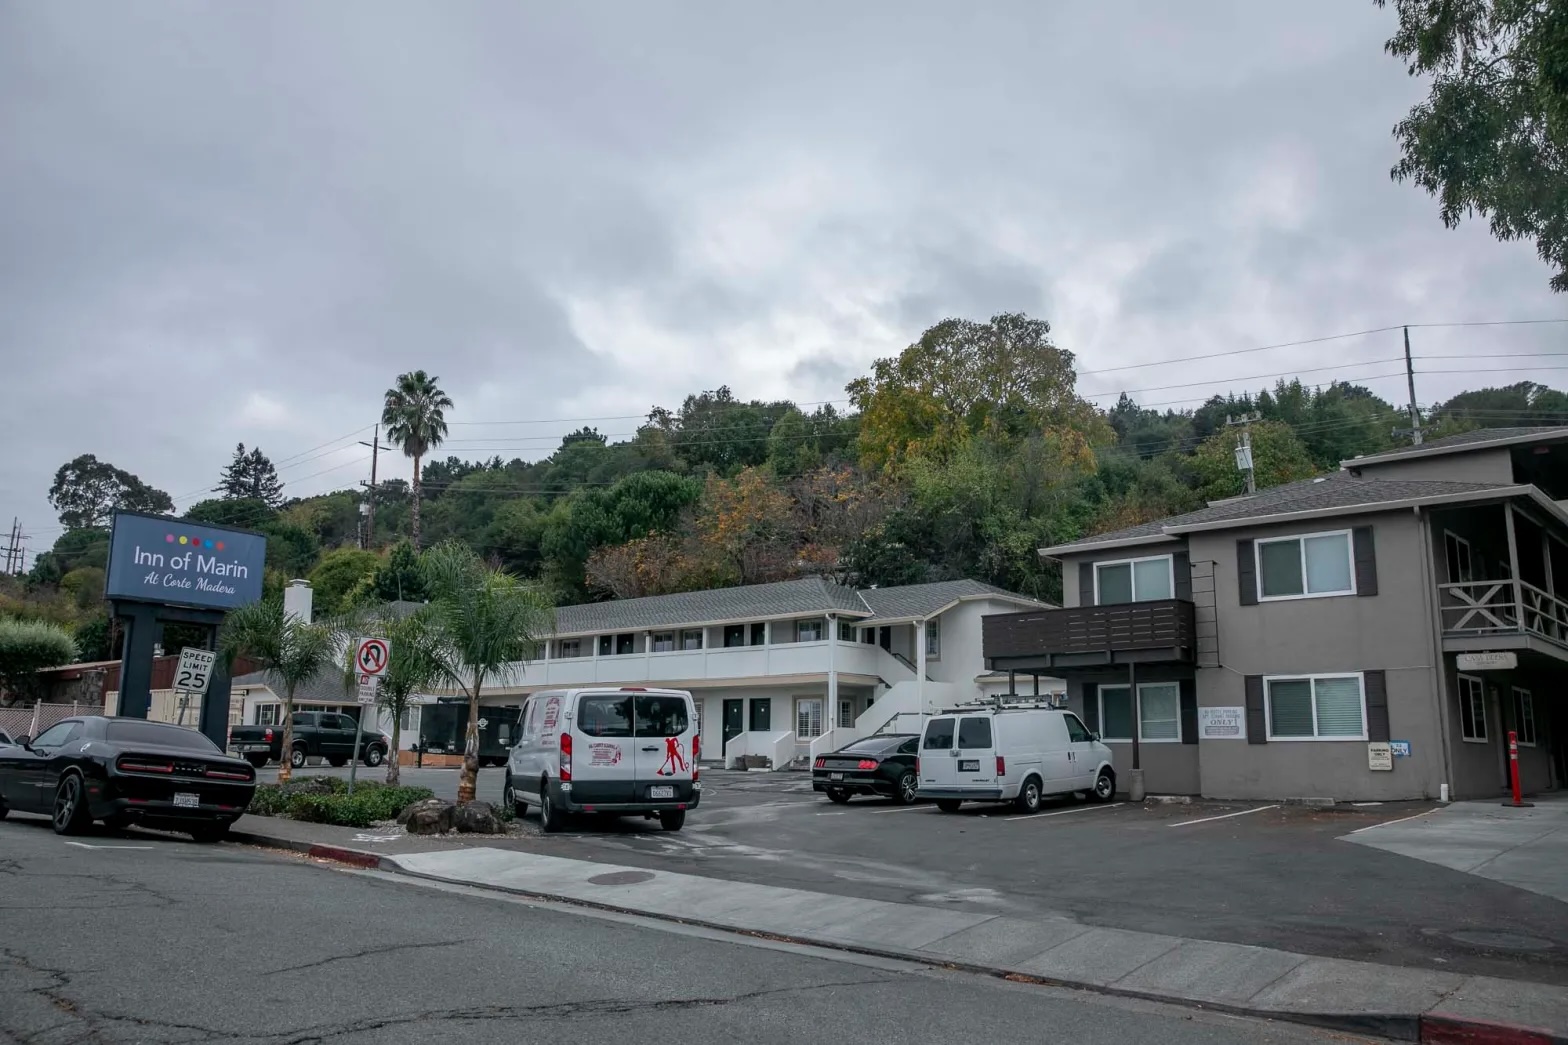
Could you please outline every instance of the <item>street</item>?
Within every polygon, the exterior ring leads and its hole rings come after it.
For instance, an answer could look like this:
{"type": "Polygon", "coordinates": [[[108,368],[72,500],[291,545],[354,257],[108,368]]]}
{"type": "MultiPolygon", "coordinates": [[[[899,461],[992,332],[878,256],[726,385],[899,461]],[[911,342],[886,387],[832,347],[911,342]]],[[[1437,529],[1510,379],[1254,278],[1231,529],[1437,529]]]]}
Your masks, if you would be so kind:
{"type": "Polygon", "coordinates": [[[904,963],[842,955],[491,896],[428,887],[233,845],[206,847],[146,832],[59,839],[41,819],[13,818],[0,827],[0,1042],[30,1045],[236,1041],[295,1045],[319,1041],[415,1042],[455,1031],[478,1043],[569,1038],[574,1041],[799,1042],[845,1036],[915,1042],[1071,1040],[1082,1043],[1344,1043],[1370,1039],[930,969],[904,963]]]}

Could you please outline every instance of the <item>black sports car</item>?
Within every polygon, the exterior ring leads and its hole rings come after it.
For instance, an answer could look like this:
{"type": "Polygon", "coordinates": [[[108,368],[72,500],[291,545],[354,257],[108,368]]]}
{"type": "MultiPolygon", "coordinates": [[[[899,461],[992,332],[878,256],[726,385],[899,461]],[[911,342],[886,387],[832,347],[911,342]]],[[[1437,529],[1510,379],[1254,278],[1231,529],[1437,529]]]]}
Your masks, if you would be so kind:
{"type": "Polygon", "coordinates": [[[97,716],[68,718],[46,729],[36,738],[19,737],[13,746],[0,746],[0,819],[12,811],[49,815],[57,834],[80,833],[98,819],[115,828],[134,824],[188,832],[198,841],[219,841],[247,807],[255,787],[255,771],[245,761],[228,756],[197,730],[143,719],[97,716]]]}
{"type": "Polygon", "coordinates": [[[919,737],[905,734],[883,734],[858,740],[832,753],[815,758],[813,766],[813,790],[826,793],[829,800],[845,804],[854,794],[872,794],[890,797],[902,804],[913,804],[918,783],[916,769],[919,737]]]}

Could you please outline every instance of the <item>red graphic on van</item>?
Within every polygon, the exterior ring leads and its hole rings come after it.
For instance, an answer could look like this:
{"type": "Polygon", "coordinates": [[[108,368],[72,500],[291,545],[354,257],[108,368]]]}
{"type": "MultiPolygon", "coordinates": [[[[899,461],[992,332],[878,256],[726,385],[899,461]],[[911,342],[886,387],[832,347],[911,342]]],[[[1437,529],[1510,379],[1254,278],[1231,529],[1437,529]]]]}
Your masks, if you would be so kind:
{"type": "Polygon", "coordinates": [[[620,746],[616,744],[604,743],[591,743],[589,747],[589,764],[595,766],[612,766],[617,764],[621,761],[622,753],[620,746]]]}
{"type": "Polygon", "coordinates": [[[683,772],[689,769],[679,738],[666,738],[666,760],[657,772],[658,776],[674,776],[678,770],[683,772]]]}

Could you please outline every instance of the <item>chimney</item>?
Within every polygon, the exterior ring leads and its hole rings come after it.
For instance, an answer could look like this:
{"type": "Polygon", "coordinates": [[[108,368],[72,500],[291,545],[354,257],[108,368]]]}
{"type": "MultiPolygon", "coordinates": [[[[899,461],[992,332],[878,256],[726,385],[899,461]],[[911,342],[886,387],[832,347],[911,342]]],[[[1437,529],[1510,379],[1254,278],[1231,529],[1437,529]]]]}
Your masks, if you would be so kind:
{"type": "Polygon", "coordinates": [[[313,592],[309,580],[295,579],[290,581],[284,593],[284,609],[286,616],[297,616],[304,624],[312,623],[313,592]]]}

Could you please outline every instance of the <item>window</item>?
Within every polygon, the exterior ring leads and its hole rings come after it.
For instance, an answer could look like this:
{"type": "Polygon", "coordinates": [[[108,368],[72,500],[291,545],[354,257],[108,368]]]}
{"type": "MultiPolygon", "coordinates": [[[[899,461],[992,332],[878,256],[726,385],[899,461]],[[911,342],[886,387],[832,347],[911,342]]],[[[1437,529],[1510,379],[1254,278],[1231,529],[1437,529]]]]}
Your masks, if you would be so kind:
{"type": "Polygon", "coordinates": [[[1355,593],[1350,531],[1327,533],[1256,542],[1259,600],[1315,597],[1355,593]]]}
{"type": "Polygon", "coordinates": [[[405,708],[401,713],[399,717],[399,731],[406,733],[412,729],[413,709],[409,708],[405,708]]]}
{"type": "Polygon", "coordinates": [[[1529,690],[1514,687],[1513,692],[1515,704],[1515,730],[1519,744],[1525,746],[1535,746],[1537,742],[1536,725],[1533,707],[1533,696],[1529,690]]]}
{"type": "Polygon", "coordinates": [[[1463,675],[1458,675],[1458,693],[1460,705],[1462,728],[1462,740],[1470,742],[1486,742],[1488,738],[1485,713],[1485,700],[1483,683],[1479,678],[1463,675]]]}
{"type": "Polygon", "coordinates": [[[703,649],[703,639],[704,635],[701,629],[683,630],[681,634],[681,649],[687,651],[703,649]]]}
{"type": "Polygon", "coordinates": [[[153,745],[214,754],[220,750],[213,742],[196,730],[176,725],[140,720],[112,720],[106,726],[105,739],[112,743],[131,745],[153,745]]]}
{"type": "Polygon", "coordinates": [[[954,718],[936,718],[928,721],[922,744],[923,750],[950,750],[953,744],[954,736],[954,718]]]}
{"type": "Polygon", "coordinates": [[[823,637],[823,620],[803,620],[796,622],[796,641],[801,642],[810,642],[821,641],[823,637]]]}
{"type": "Polygon", "coordinates": [[[874,645],[876,642],[876,628],[864,628],[860,630],[860,641],[866,644],[874,645]]]}
{"type": "Polygon", "coordinates": [[[856,641],[856,629],[852,624],[845,622],[840,622],[838,628],[838,636],[841,641],[852,642],[856,641]]]}
{"type": "Polygon", "coordinates": [[[766,642],[767,630],[767,626],[766,622],[756,622],[751,625],[751,645],[764,645],[766,642]]]}
{"type": "Polygon", "coordinates": [[[1108,605],[1174,598],[1173,561],[1171,555],[1095,564],[1095,583],[1096,605],[1108,605]]]}
{"type": "Polygon", "coordinates": [[[897,754],[908,755],[913,755],[918,753],[919,742],[918,738],[913,738],[900,744],[897,750],[897,754]]]}
{"type": "Polygon", "coordinates": [[[296,712],[291,717],[291,723],[293,727],[310,726],[315,724],[312,716],[314,712],[296,712]]]}
{"type": "MultiPolygon", "coordinates": [[[[1138,685],[1140,721],[1139,738],[1140,742],[1180,742],[1179,682],[1160,683],[1142,683],[1138,685]]],[[[1127,742],[1132,740],[1133,709],[1129,686],[1101,686],[1099,690],[1101,733],[1104,740],[1127,742]]]]}
{"type": "Polygon", "coordinates": [[[579,701],[577,727],[585,735],[596,737],[632,737],[632,701],[630,697],[605,696],[585,696],[579,701]]]}
{"type": "Polygon", "coordinates": [[[617,655],[624,655],[634,653],[635,636],[632,634],[620,634],[615,637],[615,651],[617,655]]]}
{"type": "Polygon", "coordinates": [[[931,619],[926,622],[925,629],[925,651],[928,659],[940,659],[941,649],[940,619],[931,619]]]}
{"type": "Polygon", "coordinates": [[[281,704],[261,704],[256,706],[256,725],[276,725],[281,722],[282,708],[281,704]]]}
{"type": "Polygon", "coordinates": [[[724,626],[723,632],[723,644],[724,648],[741,647],[746,645],[746,627],[742,624],[724,626]]]}
{"type": "Polygon", "coordinates": [[[1444,536],[1445,557],[1447,568],[1447,576],[1449,583],[1458,583],[1469,582],[1474,580],[1471,547],[1468,541],[1446,530],[1444,536]]]}
{"type": "Polygon", "coordinates": [[[823,726],[822,717],[823,712],[821,699],[813,698],[801,698],[796,700],[796,733],[798,738],[805,739],[821,736],[823,726]]]}
{"type": "Polygon", "coordinates": [[[608,656],[612,654],[613,650],[613,636],[607,635],[601,635],[598,641],[598,652],[600,656],[608,656]]]}
{"type": "Polygon", "coordinates": [[[846,700],[839,700],[837,724],[839,728],[848,728],[853,726],[855,717],[853,710],[853,705],[852,701],[846,700]]]}
{"type": "Polygon", "coordinates": [[[959,720],[958,747],[962,750],[989,749],[993,746],[991,718],[987,717],[966,717],[959,720]]]}
{"type": "Polygon", "coordinates": [[[1317,739],[1366,740],[1366,730],[1362,675],[1355,674],[1265,679],[1268,734],[1270,740],[1317,739]]]}
{"type": "Polygon", "coordinates": [[[635,697],[635,734],[640,737],[672,737],[682,735],[690,725],[686,701],[683,697],[647,695],[635,697]]]}
{"type": "Polygon", "coordinates": [[[55,748],[70,742],[80,730],[81,723],[74,721],[67,721],[51,726],[40,733],[31,743],[36,748],[55,748]]]}
{"type": "Polygon", "coordinates": [[[651,636],[652,646],[652,652],[666,652],[673,651],[675,647],[675,640],[674,633],[670,632],[664,633],[656,633],[651,636]]]}
{"type": "Polygon", "coordinates": [[[1093,737],[1078,717],[1071,713],[1066,713],[1063,717],[1068,731],[1070,742],[1076,743],[1089,742],[1093,737]]]}
{"type": "Polygon", "coordinates": [[[577,658],[581,657],[581,639],[570,639],[568,640],[560,640],[558,648],[558,656],[562,658],[577,658]]]}

